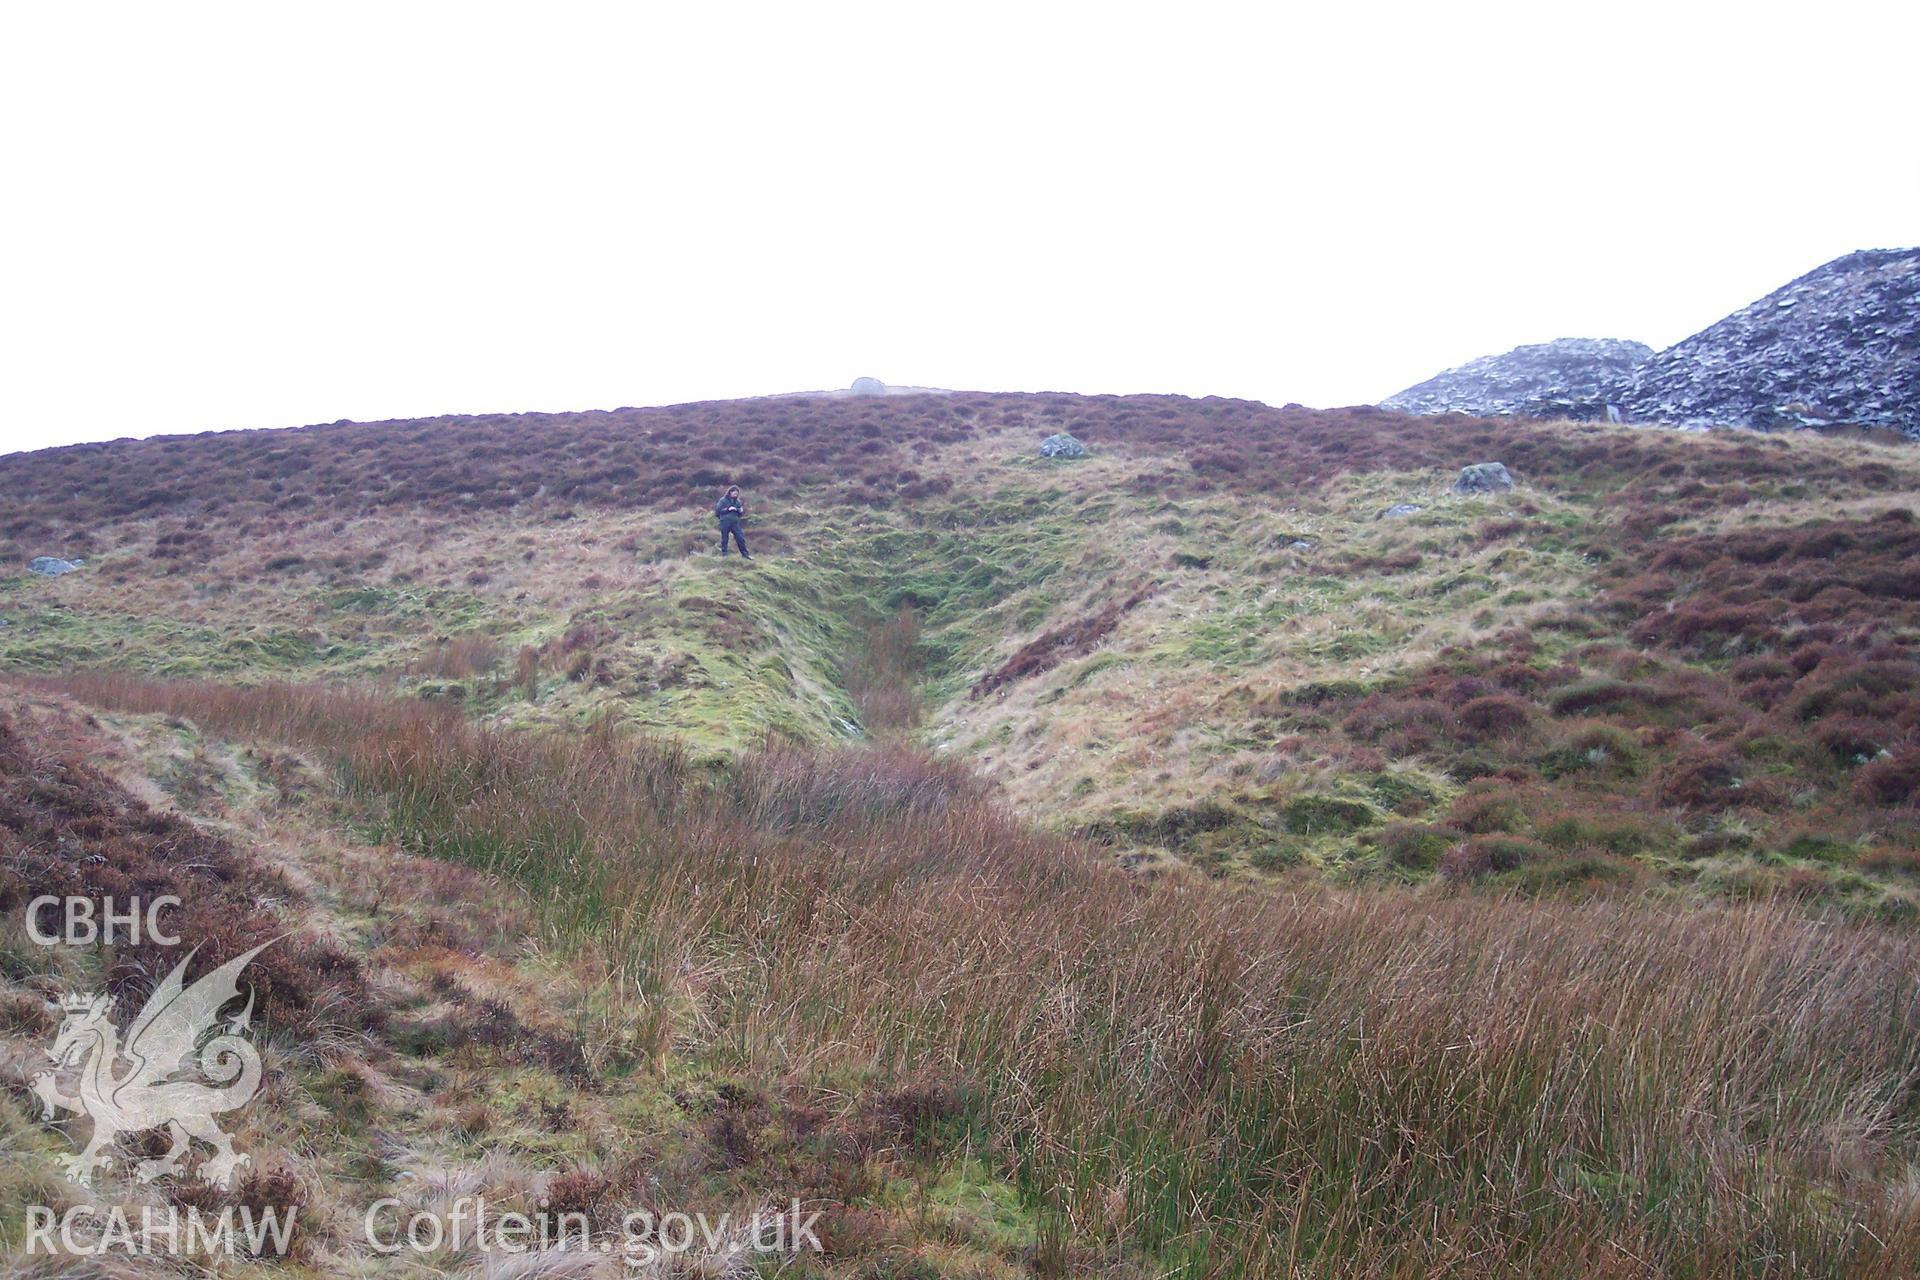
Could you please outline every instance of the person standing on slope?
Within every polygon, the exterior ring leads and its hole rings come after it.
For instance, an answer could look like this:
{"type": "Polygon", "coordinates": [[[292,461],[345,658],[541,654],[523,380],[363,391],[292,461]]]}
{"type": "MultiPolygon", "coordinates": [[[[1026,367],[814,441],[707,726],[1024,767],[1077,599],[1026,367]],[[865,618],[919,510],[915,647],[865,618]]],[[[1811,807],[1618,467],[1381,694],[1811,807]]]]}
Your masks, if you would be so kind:
{"type": "Polygon", "coordinates": [[[745,511],[738,485],[728,487],[713,509],[720,526],[720,555],[725,556],[728,552],[728,540],[730,536],[737,547],[742,558],[751,561],[742,533],[742,523],[745,511]]]}

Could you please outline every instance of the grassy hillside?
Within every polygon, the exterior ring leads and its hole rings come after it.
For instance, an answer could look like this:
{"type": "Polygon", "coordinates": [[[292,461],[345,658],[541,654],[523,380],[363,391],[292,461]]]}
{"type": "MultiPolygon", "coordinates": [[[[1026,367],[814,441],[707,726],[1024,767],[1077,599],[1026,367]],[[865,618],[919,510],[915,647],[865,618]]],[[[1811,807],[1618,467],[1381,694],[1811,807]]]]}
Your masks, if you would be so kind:
{"type": "Polygon", "coordinates": [[[1899,916],[1915,909],[1916,819],[1913,511],[1920,464],[1909,450],[1859,439],[1700,436],[1607,427],[1291,410],[1214,400],[956,395],[857,400],[789,399],[588,414],[353,425],[92,446],[0,459],[0,489],[23,497],[0,527],[9,561],[47,552],[90,557],[88,570],[60,579],[0,578],[0,669],[31,672],[107,667],[172,678],[354,680],[461,704],[486,720],[522,725],[617,723],[676,735],[710,759],[777,736],[822,744],[868,737],[850,669],[877,623],[915,629],[915,734],[992,781],[1029,818],[1102,837],[1132,863],[1177,859],[1212,873],[1422,881],[1436,874],[1537,888],[1615,881],[1663,890],[1791,894],[1899,916]],[[730,476],[749,486],[759,558],[753,569],[711,555],[710,496],[730,476]],[[1459,465],[1503,460],[1521,480],[1510,494],[1458,498],[1448,488],[1459,465]],[[1092,445],[1084,461],[1039,459],[1038,436],[1065,427],[1092,445]]]}
{"type": "Polygon", "coordinates": [[[1920,959],[1912,927],[1920,899],[1920,454],[1862,439],[1730,436],[1175,400],[965,395],[749,402],[603,414],[333,426],[0,457],[0,556],[86,556],[80,573],[0,578],[0,1126],[15,1158],[0,1183],[0,1241],[22,1265],[20,1221],[32,1203],[301,1205],[305,1227],[291,1258],[215,1266],[232,1274],[622,1276],[618,1251],[553,1251],[508,1263],[457,1240],[426,1258],[371,1255],[356,1216],[382,1194],[429,1211],[470,1190],[506,1209],[559,1203],[611,1245],[627,1212],[818,1208],[825,1252],[772,1260],[714,1241],[672,1274],[891,1277],[1906,1275],[1920,1244],[1920,959]],[[258,1163],[230,1192],[131,1178],[140,1140],[91,1192],[60,1181],[71,1136],[44,1128],[28,1092],[64,988],[102,988],[131,1014],[172,955],[143,949],[48,950],[25,939],[21,906],[40,892],[122,897],[133,887],[187,898],[197,975],[268,936],[288,935],[259,981],[269,1083],[236,1134],[258,1163]],[[710,500],[727,477],[748,485],[755,564],[714,556],[710,500]],[[1458,467],[1499,459],[1521,482],[1507,494],[1453,495],[1458,467]],[[1038,458],[1037,439],[1065,427],[1093,448],[1076,462],[1038,458]]]}

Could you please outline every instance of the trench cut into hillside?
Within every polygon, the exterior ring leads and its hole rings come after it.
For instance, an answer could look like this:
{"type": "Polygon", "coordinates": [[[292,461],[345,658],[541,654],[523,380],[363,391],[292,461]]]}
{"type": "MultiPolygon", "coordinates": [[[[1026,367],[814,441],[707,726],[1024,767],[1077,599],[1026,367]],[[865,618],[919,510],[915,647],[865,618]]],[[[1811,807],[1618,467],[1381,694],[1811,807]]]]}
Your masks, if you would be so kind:
{"type": "MultiPolygon", "coordinates": [[[[85,558],[79,573],[0,581],[0,895],[220,877],[214,951],[291,928],[302,940],[263,1008],[274,1078],[245,1138],[281,1158],[246,1195],[320,1209],[288,1273],[380,1269],[336,1230],[369,1187],[421,1203],[457,1183],[517,1206],[559,1199],[606,1229],[634,1206],[823,1205],[828,1248],[794,1275],[1251,1280],[1274,1275],[1906,1275],[1918,1252],[1920,905],[1920,462],[1866,440],[1725,436],[1138,397],[903,396],[212,436],[0,459],[6,550],[85,558]],[[710,486],[730,478],[747,488],[754,564],[714,555],[710,486]],[[1499,460],[1519,482],[1512,491],[1454,493],[1460,467],[1499,460]],[[1036,440],[1065,429],[1090,445],[1078,461],[1037,457],[1036,440]]],[[[105,953],[48,958],[0,919],[0,1065],[41,1051],[50,991],[152,975],[105,953]]],[[[23,1135],[0,1208],[54,1196],[67,1136],[38,1124],[14,1088],[0,1091],[0,1132],[23,1135]]],[[[436,1273],[480,1274],[476,1258],[450,1250],[436,1273]]]]}
{"type": "Polygon", "coordinates": [[[346,681],[452,706],[485,723],[571,731],[601,722],[672,739],[710,768],[771,740],[820,745],[912,740],[966,766],[1032,821],[1096,837],[1129,865],[1223,876],[1719,895],[1787,893],[1856,914],[1917,911],[1915,796],[1913,454],[1862,439],[1699,435],[1578,424],[1273,409],[1239,402],[1147,397],[899,396],[881,403],[778,401],[530,419],[467,419],[158,442],[0,460],[20,504],[0,529],[14,550],[82,555],[87,569],[55,579],[0,576],[0,670],[111,669],[176,679],[346,681]],[[718,557],[704,488],[718,475],[746,481],[755,563],[718,557]],[[1460,467],[1495,460],[1520,480],[1510,492],[1453,493],[1460,467]],[[1041,458],[1036,441],[1064,428],[1090,444],[1084,459],[1041,458]],[[130,498],[135,463],[155,468],[144,506],[130,498]],[[376,459],[396,470],[383,487],[354,470],[376,459]],[[296,462],[358,487],[320,488],[296,462]]]}

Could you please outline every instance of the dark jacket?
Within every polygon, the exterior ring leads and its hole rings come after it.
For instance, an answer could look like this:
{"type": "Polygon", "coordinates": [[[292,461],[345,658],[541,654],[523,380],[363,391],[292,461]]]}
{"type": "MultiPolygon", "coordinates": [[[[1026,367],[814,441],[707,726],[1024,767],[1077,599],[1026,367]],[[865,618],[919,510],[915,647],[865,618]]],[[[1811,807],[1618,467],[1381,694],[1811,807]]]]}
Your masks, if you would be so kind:
{"type": "Polygon", "coordinates": [[[714,512],[717,518],[724,523],[728,521],[738,521],[744,516],[744,503],[737,495],[725,495],[715,505],[714,512]]]}

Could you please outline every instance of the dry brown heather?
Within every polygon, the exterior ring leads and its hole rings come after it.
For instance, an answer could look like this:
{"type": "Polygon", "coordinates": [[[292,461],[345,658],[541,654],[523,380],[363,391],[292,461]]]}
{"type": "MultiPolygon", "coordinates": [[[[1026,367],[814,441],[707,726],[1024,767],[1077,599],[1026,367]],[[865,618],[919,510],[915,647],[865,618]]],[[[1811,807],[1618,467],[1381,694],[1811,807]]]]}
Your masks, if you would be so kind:
{"type": "Polygon", "coordinates": [[[1325,889],[1285,894],[1121,873],[1090,849],[1022,826],[952,767],[910,752],[765,750],[712,773],[671,748],[603,732],[570,740],[483,729],[447,709],[292,685],[242,689],[85,676],[67,686],[92,705],[190,718],[213,734],[292,745],[332,761],[353,803],[403,848],[475,867],[528,890],[546,947],[594,956],[622,1012],[620,1039],[666,1076],[711,1071],[760,1098],[822,1086],[892,1090],[900,1144],[930,1173],[978,1162],[1013,1185],[1023,1242],[961,1264],[911,1238],[856,1142],[820,1163],[756,1136],[757,1101],[703,1132],[768,1195],[801,1188],[829,1203],[833,1252],[811,1274],[912,1275],[1907,1275],[1920,1244],[1915,1104],[1920,1055],[1920,951],[1908,932],[1813,919],[1779,904],[1678,908],[1631,898],[1537,901],[1469,894],[1325,889]]]}
{"type": "MultiPolygon", "coordinates": [[[[921,477],[912,466],[914,454],[1004,426],[1070,428],[1093,443],[1181,453],[1190,461],[1192,487],[1263,490],[1351,471],[1447,464],[1462,446],[1506,453],[1523,466],[1557,470],[1584,465],[1630,466],[1647,451],[1628,436],[1563,444],[1523,426],[1448,419],[1440,432],[1405,437],[1401,419],[1368,407],[1319,413],[1218,399],[961,394],[860,401],[795,398],[567,414],[519,414],[221,433],[69,447],[0,457],[0,484],[16,499],[0,534],[16,541],[67,539],[97,523],[138,515],[213,519],[338,516],[397,506],[456,512],[511,507],[537,497],[581,505],[701,507],[723,483],[738,483],[772,500],[815,486],[831,486],[843,502],[881,506],[949,490],[951,476],[921,477]]],[[[212,548],[183,527],[172,545],[182,555],[212,548]]]]}
{"type": "MultiPolygon", "coordinates": [[[[865,400],[783,398],[565,414],[521,414],[355,423],[80,445],[0,457],[0,487],[11,499],[0,533],[15,547],[52,541],[82,555],[103,524],[132,517],[180,520],[163,534],[165,550],[175,559],[215,551],[209,523],[268,529],[287,519],[339,518],[392,509],[461,513],[508,509],[531,502],[587,507],[703,509],[721,484],[739,483],[768,503],[816,490],[843,504],[879,509],[949,492],[953,473],[920,474],[916,457],[1008,428],[1072,431],[1092,445],[1179,458],[1182,469],[1138,476],[1136,486],[1160,493],[1268,494],[1309,488],[1348,473],[1456,468],[1461,457],[1501,458],[1524,475],[1576,477],[1595,484],[1623,476],[1680,476],[1688,469],[1658,435],[1451,415],[1417,422],[1367,406],[1320,411],[1217,398],[960,393],[865,400]]],[[[1872,471],[1874,463],[1807,458],[1747,443],[1728,452],[1740,480],[1790,477],[1802,482],[1872,471]]]]}

